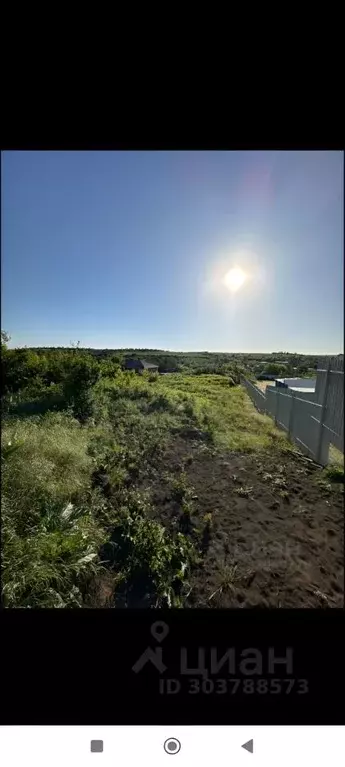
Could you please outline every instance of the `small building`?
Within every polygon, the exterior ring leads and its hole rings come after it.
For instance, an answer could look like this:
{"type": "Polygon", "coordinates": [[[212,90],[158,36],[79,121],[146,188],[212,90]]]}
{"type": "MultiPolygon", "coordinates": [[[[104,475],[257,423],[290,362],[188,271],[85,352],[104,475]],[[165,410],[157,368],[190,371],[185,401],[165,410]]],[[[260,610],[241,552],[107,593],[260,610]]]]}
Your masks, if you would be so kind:
{"type": "Polygon", "coordinates": [[[280,379],[276,378],[276,387],[281,388],[286,388],[303,393],[310,393],[315,392],[316,384],[316,378],[311,379],[305,378],[288,378],[280,379]]]}
{"type": "Polygon", "coordinates": [[[127,370],[133,370],[140,373],[146,370],[150,372],[157,372],[159,366],[142,359],[128,359],[125,361],[124,368],[127,370]]]}

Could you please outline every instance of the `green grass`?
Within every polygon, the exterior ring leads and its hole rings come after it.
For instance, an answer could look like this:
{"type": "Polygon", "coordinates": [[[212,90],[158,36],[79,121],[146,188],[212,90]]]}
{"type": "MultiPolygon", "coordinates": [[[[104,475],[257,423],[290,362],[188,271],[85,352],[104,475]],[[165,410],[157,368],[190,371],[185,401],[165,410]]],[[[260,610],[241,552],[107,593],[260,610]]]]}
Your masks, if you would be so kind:
{"type": "Polygon", "coordinates": [[[329,448],[329,460],[330,464],[333,464],[344,469],[344,453],[343,453],[338,449],[331,444],[329,448]]]}
{"type": "Polygon", "coordinates": [[[330,482],[337,483],[344,483],[344,466],[334,465],[330,465],[325,468],[323,472],[324,478],[330,482]]]}
{"type": "Polygon", "coordinates": [[[81,428],[78,422],[66,414],[51,413],[41,417],[37,416],[23,420],[13,418],[3,426],[1,445],[2,475],[2,570],[3,598],[5,606],[75,606],[81,604],[80,586],[86,571],[90,572],[97,555],[97,549],[104,537],[94,515],[95,507],[102,502],[91,489],[90,480],[93,460],[87,453],[89,430],[81,428]]]}
{"type": "Polygon", "coordinates": [[[65,414],[57,414],[49,413],[41,418],[21,419],[12,420],[3,427],[1,438],[2,454],[5,458],[10,447],[9,457],[10,464],[5,461],[2,478],[5,492],[15,493],[18,489],[30,493],[32,489],[44,488],[58,500],[65,501],[72,492],[84,485],[91,463],[87,450],[89,434],[87,430],[81,428],[77,421],[65,414]]]}
{"type": "MultiPolygon", "coordinates": [[[[103,548],[117,528],[121,545],[114,565],[120,589],[143,578],[151,584],[156,604],[178,605],[178,585],[199,554],[187,534],[192,528],[193,488],[189,488],[184,473],[172,480],[171,491],[181,506],[183,529],[168,540],[163,526],[151,519],[146,496],[137,489],[138,482],[156,471],[156,464],[166,445],[179,432],[197,430],[205,446],[242,452],[269,449],[292,450],[283,432],[277,430],[269,417],[258,414],[246,392],[239,386],[230,387],[226,377],[214,375],[191,376],[179,374],[161,377],[121,372],[111,378],[103,377],[93,388],[93,418],[82,424],[67,411],[36,414],[21,400],[21,415],[4,415],[1,442],[2,479],[2,576],[4,605],[12,607],[81,607],[91,578],[108,566],[102,554],[103,548]],[[121,552],[128,552],[121,560],[121,552]]],[[[210,536],[211,524],[209,519],[205,525],[205,547],[210,536]]]]}
{"type": "Polygon", "coordinates": [[[120,567],[120,579],[117,579],[119,593],[123,592],[128,605],[133,598],[142,598],[147,594],[151,601],[151,606],[179,606],[179,589],[191,566],[198,563],[198,553],[190,540],[179,531],[174,537],[168,536],[164,527],[155,520],[149,519],[147,515],[148,507],[143,503],[136,506],[132,505],[131,509],[122,508],[117,518],[111,542],[106,548],[110,564],[118,571],[120,567]]]}
{"type": "Polygon", "coordinates": [[[217,446],[241,452],[260,450],[272,447],[288,450],[292,449],[285,434],[275,426],[271,418],[257,412],[245,390],[241,386],[230,387],[226,377],[214,375],[189,376],[180,374],[158,377],[151,385],[147,378],[130,373],[120,375],[113,381],[107,381],[104,386],[113,393],[113,397],[118,401],[117,408],[129,414],[154,415],[151,425],[160,426],[156,416],[161,415],[160,425],[164,431],[190,424],[208,434],[217,446]]]}
{"type": "Polygon", "coordinates": [[[322,469],[316,476],[315,480],[321,491],[328,495],[332,493],[339,494],[344,494],[344,465],[331,463],[322,469]]]}
{"type": "Polygon", "coordinates": [[[287,450],[290,448],[286,435],[276,428],[271,418],[258,413],[244,389],[240,386],[230,387],[226,377],[214,375],[186,376],[178,374],[161,378],[156,386],[158,390],[164,392],[167,397],[173,397],[185,403],[193,413],[196,421],[200,427],[211,433],[216,445],[235,451],[244,452],[265,449],[273,446],[287,450]]]}

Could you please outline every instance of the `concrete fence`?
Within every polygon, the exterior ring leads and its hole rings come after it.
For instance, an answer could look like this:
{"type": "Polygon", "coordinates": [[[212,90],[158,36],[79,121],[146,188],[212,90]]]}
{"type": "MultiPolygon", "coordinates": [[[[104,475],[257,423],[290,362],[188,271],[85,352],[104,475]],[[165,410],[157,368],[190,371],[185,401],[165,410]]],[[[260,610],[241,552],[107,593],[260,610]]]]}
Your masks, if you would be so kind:
{"type": "Polygon", "coordinates": [[[241,380],[243,385],[245,386],[250,396],[258,410],[265,413],[267,412],[267,405],[266,400],[265,393],[246,379],[242,378],[241,380]]]}
{"type": "Polygon", "coordinates": [[[289,438],[295,442],[300,449],[320,464],[327,465],[329,458],[329,448],[330,442],[344,452],[344,362],[335,357],[335,361],[329,358],[325,367],[324,360],[320,361],[317,376],[315,393],[300,392],[286,388],[271,386],[267,386],[265,393],[243,377],[242,382],[258,410],[267,414],[274,418],[276,425],[288,432],[289,438]]]}
{"type": "Polygon", "coordinates": [[[315,398],[323,407],[323,423],[325,428],[329,430],[331,437],[330,441],[341,450],[344,451],[344,358],[335,357],[337,358],[323,358],[319,360],[315,393],[315,398]]]}

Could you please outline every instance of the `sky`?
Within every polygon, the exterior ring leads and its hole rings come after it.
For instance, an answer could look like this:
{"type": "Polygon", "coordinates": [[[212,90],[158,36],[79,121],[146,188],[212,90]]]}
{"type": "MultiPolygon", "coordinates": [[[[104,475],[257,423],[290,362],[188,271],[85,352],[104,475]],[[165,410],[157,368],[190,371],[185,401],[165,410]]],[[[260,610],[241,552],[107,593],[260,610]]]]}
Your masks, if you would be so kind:
{"type": "Polygon", "coordinates": [[[316,354],[337,354],[343,352],[343,232],[343,151],[39,151],[6,151],[1,154],[2,228],[2,304],[1,327],[11,335],[10,346],[68,346],[79,341],[82,347],[109,348],[146,348],[182,351],[258,352],[283,351],[316,354]]]}

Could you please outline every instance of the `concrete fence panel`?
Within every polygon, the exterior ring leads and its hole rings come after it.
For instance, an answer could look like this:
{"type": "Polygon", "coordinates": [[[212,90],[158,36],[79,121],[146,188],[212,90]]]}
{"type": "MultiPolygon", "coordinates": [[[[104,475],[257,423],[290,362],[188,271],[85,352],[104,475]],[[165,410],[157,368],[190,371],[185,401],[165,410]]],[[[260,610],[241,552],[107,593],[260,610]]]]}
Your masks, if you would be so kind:
{"type": "Polygon", "coordinates": [[[327,435],[328,440],[338,449],[343,453],[344,453],[344,434],[340,435],[327,427],[327,426],[323,425],[323,429],[324,431],[327,435]]]}
{"type": "Polygon", "coordinates": [[[327,393],[325,414],[324,421],[325,425],[342,435],[344,435],[344,374],[337,371],[329,371],[329,385],[327,393]]]}
{"type": "MultiPolygon", "coordinates": [[[[295,396],[294,401],[294,413],[292,433],[292,437],[302,451],[307,453],[311,457],[316,459],[319,445],[321,424],[320,425],[321,406],[295,396]]],[[[329,439],[322,440],[322,451],[325,464],[328,462],[328,457],[329,439]]]]}
{"type": "Polygon", "coordinates": [[[318,363],[316,389],[315,393],[316,399],[322,406],[322,422],[325,430],[329,431],[329,437],[331,442],[344,453],[344,357],[334,357],[332,358],[320,358],[318,363]]]}
{"type": "Polygon", "coordinates": [[[325,387],[323,394],[323,403],[316,402],[313,393],[299,392],[280,387],[267,386],[264,393],[244,378],[242,382],[246,388],[251,398],[258,409],[272,416],[279,427],[287,431],[290,437],[301,450],[324,466],[328,463],[330,442],[343,451],[343,430],[337,425],[334,431],[326,422],[328,416],[328,424],[334,424],[332,406],[328,412],[326,403],[327,387],[325,387]]]}
{"type": "Polygon", "coordinates": [[[291,393],[285,395],[286,390],[283,389],[278,395],[277,405],[276,412],[276,419],[277,425],[282,427],[287,430],[289,429],[290,416],[292,404],[292,398],[291,393]]]}
{"type": "Polygon", "coordinates": [[[302,399],[304,399],[308,401],[317,401],[316,399],[315,392],[311,392],[295,391],[296,396],[297,396],[302,399]]]}
{"type": "Polygon", "coordinates": [[[257,408],[262,412],[266,412],[266,407],[265,403],[266,401],[265,394],[261,390],[246,379],[243,378],[242,381],[243,384],[247,390],[257,408]]]}
{"type": "Polygon", "coordinates": [[[275,417],[277,400],[277,390],[273,387],[266,387],[266,412],[272,416],[273,417],[275,417]]]}

